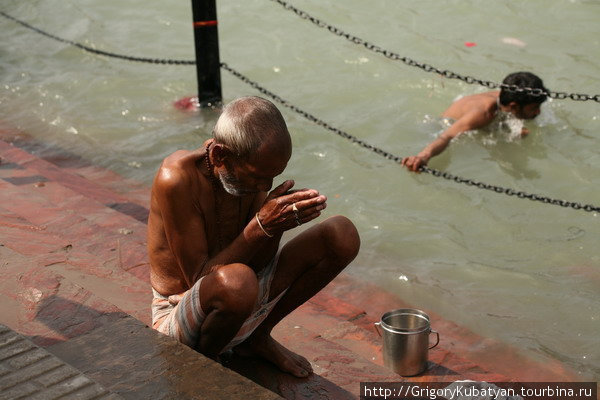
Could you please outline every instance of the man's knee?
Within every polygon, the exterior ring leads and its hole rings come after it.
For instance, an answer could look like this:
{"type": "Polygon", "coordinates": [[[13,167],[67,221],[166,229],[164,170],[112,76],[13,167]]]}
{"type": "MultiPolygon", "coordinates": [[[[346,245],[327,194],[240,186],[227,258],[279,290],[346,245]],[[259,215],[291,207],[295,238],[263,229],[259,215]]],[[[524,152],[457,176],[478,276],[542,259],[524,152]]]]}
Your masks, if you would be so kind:
{"type": "Polygon", "coordinates": [[[211,291],[213,295],[211,299],[214,307],[218,309],[222,312],[243,317],[249,316],[253,309],[258,296],[258,282],[255,272],[246,265],[237,263],[220,267],[213,275],[211,281],[211,291]]]}
{"type": "Polygon", "coordinates": [[[348,218],[338,215],[325,220],[322,224],[323,228],[323,235],[329,250],[335,253],[335,256],[346,260],[347,264],[354,259],[358,253],[360,246],[360,238],[357,230],[353,223],[348,218]]]}

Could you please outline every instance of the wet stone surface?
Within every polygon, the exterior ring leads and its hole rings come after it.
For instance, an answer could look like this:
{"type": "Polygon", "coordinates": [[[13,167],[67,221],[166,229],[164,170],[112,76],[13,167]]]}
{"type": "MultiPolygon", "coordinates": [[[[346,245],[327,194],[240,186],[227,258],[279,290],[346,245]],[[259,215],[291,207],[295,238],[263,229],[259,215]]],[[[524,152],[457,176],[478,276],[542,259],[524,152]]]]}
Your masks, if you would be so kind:
{"type": "Polygon", "coordinates": [[[250,399],[263,400],[280,398],[279,396],[213,361],[171,338],[157,332],[131,317],[124,317],[114,322],[106,324],[83,336],[48,347],[49,351],[70,363],[112,391],[127,399],[140,399],[144,398],[161,399],[250,399]]]}
{"type": "Polygon", "coordinates": [[[61,398],[116,400],[123,398],[112,393],[90,378],[52,354],[34,344],[26,338],[0,323],[0,399],[17,399],[21,398],[47,400],[61,398]]]}

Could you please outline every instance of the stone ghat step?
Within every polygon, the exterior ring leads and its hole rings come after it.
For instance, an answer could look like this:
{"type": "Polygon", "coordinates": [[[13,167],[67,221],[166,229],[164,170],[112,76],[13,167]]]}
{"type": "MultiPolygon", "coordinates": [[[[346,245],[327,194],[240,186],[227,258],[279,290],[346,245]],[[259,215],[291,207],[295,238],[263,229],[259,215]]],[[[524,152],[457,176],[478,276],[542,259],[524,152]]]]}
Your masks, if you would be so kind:
{"type": "MultiPolygon", "coordinates": [[[[149,193],[147,185],[124,177],[108,169],[97,166],[78,156],[55,145],[40,142],[26,133],[15,129],[5,124],[0,121],[0,139],[13,147],[23,150],[22,156],[26,154],[35,155],[35,158],[55,166],[65,173],[82,177],[94,184],[104,187],[126,199],[130,203],[148,208],[149,204],[149,193]]],[[[40,173],[45,173],[44,163],[40,163],[40,173]]],[[[2,160],[0,155],[0,169],[2,164],[2,160]]]]}
{"type": "Polygon", "coordinates": [[[338,399],[342,400],[351,399],[358,399],[360,394],[360,382],[398,382],[404,379],[382,366],[377,365],[362,357],[342,345],[326,339],[314,332],[294,324],[293,318],[285,318],[274,330],[273,335],[278,341],[291,350],[307,358],[311,363],[314,373],[307,378],[296,378],[289,374],[283,373],[272,365],[262,359],[245,359],[234,355],[226,362],[226,366],[251,379],[262,386],[280,394],[287,399],[338,399]]]}
{"type": "MultiPolygon", "coordinates": [[[[468,377],[473,373],[478,374],[487,370],[505,377],[502,381],[541,382],[580,381],[581,377],[558,361],[545,356],[526,352],[499,341],[481,336],[428,310],[424,310],[430,317],[432,327],[440,333],[440,345],[429,352],[431,361],[444,366],[452,365],[451,359],[458,355],[467,362],[458,369],[468,377]]],[[[394,295],[372,284],[346,274],[339,276],[320,293],[311,300],[321,304],[321,313],[331,312],[336,313],[330,305],[329,299],[340,299],[364,311],[363,317],[352,321],[368,330],[387,311],[400,308],[417,308],[394,295]]],[[[374,360],[379,363],[381,358],[374,360]]]]}
{"type": "MultiPolygon", "coordinates": [[[[33,184],[37,187],[43,187],[47,181],[58,183],[63,186],[90,199],[128,215],[144,223],[147,221],[148,212],[147,208],[149,193],[145,188],[139,187],[135,190],[144,192],[144,201],[140,195],[129,198],[127,192],[120,194],[110,187],[116,185],[106,179],[95,181],[88,167],[75,170],[71,169],[69,171],[36,156],[10,143],[0,139],[0,169],[5,170],[2,178],[16,185],[24,185],[33,184]],[[91,174],[89,179],[82,174],[91,174]]],[[[106,174],[115,179],[114,174],[106,174]]],[[[93,169],[97,171],[98,167],[93,169]]]]}
{"type": "MultiPolygon", "coordinates": [[[[96,295],[148,324],[147,302],[149,298],[148,265],[144,258],[145,225],[138,215],[126,212],[113,205],[131,203],[130,199],[106,186],[85,178],[90,173],[102,174],[93,168],[70,165],[68,171],[28,153],[22,149],[0,141],[0,190],[11,195],[11,200],[2,203],[6,208],[0,210],[3,242],[35,259],[38,267],[44,267],[96,295]],[[33,232],[39,234],[32,240],[33,232]]],[[[319,342],[327,343],[321,353],[314,352],[312,361],[318,366],[319,354],[327,354],[326,348],[340,347],[354,359],[372,362],[381,368],[381,341],[375,334],[372,325],[384,311],[405,306],[399,299],[343,274],[321,293],[286,319],[274,332],[278,339],[298,352],[310,354],[310,347],[319,342]],[[299,332],[306,332],[305,341],[297,342],[291,339],[297,336],[299,332]],[[308,343],[305,350],[299,344],[308,343]]],[[[427,380],[437,377],[480,379],[498,377],[488,371],[502,372],[509,376],[516,376],[515,362],[531,366],[530,370],[541,366],[488,339],[481,338],[436,316],[432,316],[435,327],[439,321],[448,324],[442,331],[451,341],[430,352],[432,361],[430,377],[424,376],[415,379],[427,380]],[[483,358],[475,362],[466,361],[458,355],[471,359],[472,347],[478,347],[483,351],[496,348],[498,357],[491,362],[483,358]]],[[[334,372],[327,372],[342,390],[347,382],[334,372]]],[[[109,186],[119,187],[117,176],[111,174],[109,186]]],[[[380,379],[386,380],[390,371],[380,369],[380,379]]],[[[547,380],[546,368],[541,367],[539,376],[547,380]]],[[[274,374],[285,380],[288,376],[275,371],[274,374]]],[[[565,370],[561,377],[570,376],[565,370]]],[[[332,369],[339,366],[332,362],[332,369]]],[[[523,380],[519,370],[518,379],[523,380]]]]}
{"type": "MultiPolygon", "coordinates": [[[[13,195],[17,200],[10,210],[38,225],[43,224],[44,231],[59,234],[70,242],[62,248],[68,247],[68,255],[63,259],[59,256],[42,262],[43,265],[50,265],[54,270],[58,269],[63,275],[68,273],[72,279],[84,279],[83,271],[76,271],[77,267],[87,271],[88,283],[99,276],[108,275],[101,270],[108,270],[114,279],[123,275],[114,265],[116,261],[110,262],[114,257],[115,246],[108,248],[104,245],[115,241],[116,223],[123,225],[122,216],[97,201],[92,201],[84,196],[92,193],[92,197],[98,197],[97,193],[102,192],[84,180],[76,177],[66,178],[55,171],[50,175],[44,169],[53,167],[42,161],[35,162],[34,158],[22,150],[5,146],[1,154],[19,168],[4,168],[0,176],[12,184],[19,175],[26,177],[38,172],[45,177],[58,178],[56,182],[46,179],[44,185],[35,185],[32,193],[32,180],[27,181],[28,184],[18,184],[12,189],[13,195]],[[100,271],[94,271],[91,262],[86,262],[86,257],[82,257],[82,253],[90,260],[86,251],[105,260],[100,271]],[[63,215],[61,218],[56,218],[57,211],[76,209],[80,212],[63,215]],[[71,182],[77,179],[78,185],[69,184],[69,188],[62,187],[63,182],[71,182]],[[90,250],[89,239],[93,238],[92,243],[100,243],[105,246],[94,245],[90,250]],[[111,218],[119,221],[109,224],[105,221],[111,218]],[[95,225],[98,221],[105,226],[95,225]],[[35,170],[31,170],[32,165],[36,166],[35,170]],[[87,185],[93,188],[83,188],[87,185]],[[66,204],[64,199],[69,199],[66,204]]],[[[137,251],[128,251],[128,254],[143,254],[146,250],[139,245],[143,242],[143,237],[140,233],[146,227],[138,221],[128,220],[127,224],[136,230],[137,241],[130,243],[123,243],[121,247],[127,249],[137,244],[137,251]]],[[[370,339],[365,341],[348,338],[338,338],[339,342],[361,349],[365,343],[371,343],[370,350],[381,342],[364,334],[359,339],[370,339]]],[[[336,326],[344,315],[334,298],[324,309],[334,309],[338,315],[330,314],[332,318],[331,325],[336,326]]],[[[309,313],[309,318],[319,323],[313,323],[310,328],[317,332],[324,326],[318,317],[324,313],[309,313]]],[[[123,307],[126,311],[148,323],[147,318],[139,318],[143,311],[139,309],[133,310],[129,307],[123,307]]],[[[105,289],[111,285],[98,284],[89,289],[98,292],[98,287],[105,289]]],[[[124,267],[122,258],[119,253],[118,267],[127,270],[127,262],[124,267]]],[[[147,264],[141,260],[133,265],[147,268],[147,264]]],[[[132,294],[127,288],[134,285],[129,284],[122,287],[126,293],[132,294]]],[[[375,351],[380,365],[382,352],[375,351]]],[[[123,239],[116,238],[117,247],[123,239]]],[[[128,280],[119,279],[119,283],[128,280]]],[[[297,316],[304,315],[298,311],[297,316]]],[[[368,355],[366,349],[363,354],[368,355]]]]}
{"type": "MultiPolygon", "coordinates": [[[[126,387],[101,379],[106,373],[110,360],[135,360],[136,354],[128,352],[131,340],[135,342],[138,334],[133,331],[129,332],[131,337],[122,336],[120,330],[112,331],[114,324],[130,316],[112,303],[140,300],[133,305],[147,309],[148,297],[136,292],[128,293],[112,292],[113,296],[106,296],[106,292],[91,292],[98,289],[94,283],[89,290],[85,289],[93,276],[87,275],[76,283],[71,280],[69,274],[62,275],[51,267],[41,268],[35,261],[4,246],[0,246],[0,257],[6,261],[0,275],[0,293],[7,301],[2,304],[2,322],[28,336],[39,345],[50,349],[57,348],[64,349],[55,353],[67,362],[76,366],[85,365],[84,373],[119,394],[124,396],[131,392],[132,398],[145,394],[146,387],[142,376],[136,376],[141,380],[134,385],[135,379],[126,379],[126,387]],[[80,351],[67,352],[75,344],[90,346],[89,336],[108,335],[114,343],[108,347],[92,347],[89,355],[82,359],[80,351]],[[106,352],[105,358],[97,359],[97,352],[106,352]]],[[[381,367],[362,359],[343,347],[321,338],[317,334],[302,330],[305,334],[300,340],[307,341],[298,348],[313,361],[317,373],[308,379],[297,379],[283,373],[268,363],[246,358],[238,360],[238,364],[246,367],[245,377],[257,372],[264,374],[268,371],[279,380],[289,383],[277,387],[265,386],[289,398],[297,398],[296,393],[330,393],[323,399],[339,399],[356,398],[343,387],[352,388],[358,384],[358,378],[379,381],[396,381],[397,377],[381,367]],[[254,363],[258,363],[261,367],[255,368],[254,363]]],[[[298,344],[298,329],[293,329],[294,336],[283,334],[285,341],[298,344]]],[[[221,367],[208,359],[209,363],[203,361],[202,367],[209,369],[208,374],[221,367]]],[[[116,369],[130,367],[130,361],[122,365],[115,365],[116,369]]],[[[114,284],[110,279],[105,279],[104,286],[114,284]]],[[[205,359],[202,355],[193,352],[201,360],[205,359]]],[[[147,365],[157,361],[147,360],[147,365]]],[[[158,336],[164,336],[154,332],[158,336]]]]}
{"type": "Polygon", "coordinates": [[[36,345],[46,347],[81,335],[99,327],[111,320],[128,314],[124,312],[112,303],[79,285],[52,269],[38,264],[35,256],[21,254],[5,246],[0,246],[0,256],[3,261],[0,273],[0,290],[3,300],[0,304],[1,322],[18,332],[29,337],[36,345]]]}
{"type": "MultiPolygon", "coordinates": [[[[36,160],[33,156],[11,146],[0,146],[4,164],[0,171],[0,185],[3,195],[8,195],[12,201],[4,201],[0,210],[1,216],[0,247],[6,268],[2,272],[4,294],[14,302],[4,315],[10,316],[8,323],[31,337],[40,345],[47,346],[72,340],[112,322],[115,315],[133,315],[148,325],[150,294],[147,278],[127,273],[122,256],[115,256],[114,251],[134,246],[140,242],[123,240],[115,227],[124,226],[136,228],[134,232],[124,238],[141,237],[140,228],[145,231],[145,225],[101,203],[98,193],[103,193],[104,188],[97,188],[77,176],[65,178],[52,166],[36,160]],[[109,244],[122,242],[120,249],[109,244]],[[44,168],[52,170],[49,174],[44,168]]],[[[312,391],[322,391],[320,379],[316,381],[304,382],[296,387],[310,387],[312,391]]],[[[389,377],[389,371],[370,365],[377,372],[371,376],[389,377]]],[[[336,382],[327,381],[331,392],[336,382]]],[[[324,366],[319,370],[335,375],[324,366]]],[[[363,360],[361,364],[365,369],[369,363],[363,360]]]]}
{"type": "Polygon", "coordinates": [[[3,243],[25,254],[39,255],[39,264],[46,265],[62,262],[100,268],[106,275],[110,271],[125,271],[149,283],[149,273],[145,245],[145,225],[133,219],[84,198],[55,183],[49,182],[42,188],[17,186],[0,179],[0,190],[10,195],[0,205],[3,243]],[[52,201],[53,195],[59,195],[62,200],[52,201]]]}
{"type": "MultiPolygon", "coordinates": [[[[108,189],[79,176],[64,172],[50,164],[4,142],[0,140],[0,189],[8,193],[10,201],[2,202],[2,208],[12,216],[3,224],[25,230],[37,230],[58,235],[64,250],[62,260],[73,259],[76,251],[82,250],[108,263],[113,262],[118,264],[120,268],[148,282],[149,274],[145,243],[146,229],[145,221],[142,215],[147,215],[147,209],[139,205],[132,214],[124,205],[129,204],[126,200],[108,189]]],[[[26,245],[36,245],[28,241],[14,240],[11,242],[27,254],[26,245]]],[[[55,251],[56,260],[61,260],[60,254],[55,251]]]]}
{"type": "MultiPolygon", "coordinates": [[[[43,347],[63,362],[75,367],[81,376],[126,399],[154,398],[159,399],[194,399],[198,397],[208,399],[245,399],[249,398],[274,399],[279,396],[168,337],[158,333],[101,297],[48,268],[41,267],[34,261],[4,246],[0,246],[0,257],[3,261],[3,267],[0,271],[1,323],[26,336],[38,346],[43,347]]],[[[50,396],[35,381],[21,387],[7,386],[7,390],[17,390],[16,396],[4,397],[4,391],[0,398],[16,399],[28,395],[27,390],[43,399],[59,398],[50,396]]],[[[31,371],[31,367],[20,371],[0,370],[0,386],[4,379],[21,382],[30,374],[46,379],[46,370],[31,371]]],[[[81,386],[82,391],[72,393],[74,399],[86,393],[83,389],[92,390],[91,383],[80,378],[73,383],[81,386]]],[[[0,343],[0,361],[9,367],[16,353],[3,356],[3,348],[0,343]]],[[[76,375],[71,374],[60,381],[66,384],[76,375]]],[[[53,363],[50,367],[55,368],[59,364],[53,363]]],[[[63,389],[58,384],[55,391],[63,389]]]]}
{"type": "MultiPolygon", "coordinates": [[[[3,288],[15,291],[17,295],[9,291],[5,297],[15,299],[16,305],[9,305],[13,315],[21,316],[20,320],[15,322],[23,332],[34,338],[38,344],[47,346],[76,338],[112,322],[116,316],[124,316],[122,308],[133,314],[130,309],[138,309],[142,313],[147,310],[148,293],[131,291],[121,291],[113,280],[115,276],[111,275],[103,279],[100,286],[94,279],[99,280],[92,272],[75,271],[65,274],[66,269],[55,264],[40,270],[40,266],[35,262],[28,264],[28,259],[5,247],[1,247],[2,259],[8,261],[0,279],[4,284],[3,288]],[[78,280],[73,282],[73,272],[78,280]]],[[[367,380],[374,381],[400,381],[399,377],[386,370],[371,363],[367,357],[360,357],[355,350],[365,344],[379,352],[376,341],[371,335],[370,342],[363,341],[369,332],[360,332],[359,336],[338,344],[319,332],[336,330],[346,322],[345,318],[351,318],[359,313],[352,311],[352,307],[336,299],[320,299],[316,297],[280,324],[274,332],[275,337],[288,347],[308,357],[314,365],[317,374],[308,380],[297,380],[262,361],[244,359],[238,362],[238,372],[289,398],[296,398],[298,392],[309,393],[328,391],[330,398],[353,398],[348,393],[357,393],[359,382],[367,380]],[[319,302],[329,308],[346,310],[339,315],[333,314],[327,318],[321,317],[312,321],[315,311],[320,313],[323,306],[309,312],[319,302]],[[303,328],[298,324],[308,325],[313,331],[303,328]],[[354,343],[354,348],[349,350],[349,342],[354,343]],[[278,382],[274,388],[272,382],[278,382]]],[[[449,370],[447,374],[437,374],[438,378],[457,380],[459,373],[449,370]]],[[[470,374],[470,379],[481,378],[470,374]]]]}
{"type": "Polygon", "coordinates": [[[34,344],[29,340],[0,323],[0,399],[9,399],[26,398],[32,400],[68,399],[91,400],[123,400],[122,396],[112,393],[90,378],[52,354],[34,344]]]}
{"type": "MultiPolygon", "coordinates": [[[[320,338],[333,342],[349,350],[353,353],[375,364],[384,366],[383,357],[382,338],[375,328],[373,317],[355,306],[345,302],[341,299],[329,296],[326,292],[321,292],[289,316],[289,320],[285,320],[274,330],[276,337],[280,335],[283,342],[293,347],[294,343],[288,340],[295,328],[301,327],[318,333],[320,338]],[[340,313],[336,310],[345,310],[340,313]]],[[[415,377],[403,377],[402,381],[412,381],[427,382],[431,381],[444,382],[452,382],[458,379],[466,379],[480,381],[506,381],[507,377],[496,372],[493,368],[487,370],[449,350],[447,343],[442,342],[437,347],[429,351],[429,360],[426,371],[415,377]]],[[[337,285],[337,280],[333,280],[331,286],[337,285]]],[[[430,340],[433,344],[434,336],[430,340]]],[[[344,280],[344,275],[339,278],[344,280]]]]}
{"type": "Polygon", "coordinates": [[[183,400],[200,399],[244,399],[268,400],[282,398],[277,394],[254,383],[250,380],[211,360],[169,337],[155,331],[131,317],[126,316],[112,321],[95,330],[66,342],[48,347],[49,351],[72,365],[103,386],[126,399],[179,399],[183,400]]]}

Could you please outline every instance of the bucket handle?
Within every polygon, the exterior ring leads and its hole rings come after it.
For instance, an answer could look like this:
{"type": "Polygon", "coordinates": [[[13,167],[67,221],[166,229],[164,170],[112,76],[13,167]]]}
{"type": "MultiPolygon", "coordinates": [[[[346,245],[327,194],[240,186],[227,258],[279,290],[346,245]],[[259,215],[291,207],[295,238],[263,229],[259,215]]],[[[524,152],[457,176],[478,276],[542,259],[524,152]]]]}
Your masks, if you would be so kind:
{"type": "MultiPolygon", "coordinates": [[[[429,334],[434,333],[436,334],[436,343],[432,346],[428,348],[431,349],[432,349],[438,345],[440,340],[438,332],[432,329],[431,329],[429,333],[429,334]]],[[[381,326],[381,322],[374,322],[375,331],[377,332],[380,337],[382,337],[382,336],[378,328],[378,326],[381,326]]]]}
{"type": "Polygon", "coordinates": [[[382,337],[382,336],[378,328],[376,327],[381,325],[381,323],[379,322],[374,322],[375,329],[379,336],[382,337]]]}
{"type": "Polygon", "coordinates": [[[429,349],[433,349],[435,347],[439,344],[439,333],[436,331],[432,329],[430,332],[430,334],[433,333],[435,333],[437,338],[436,342],[433,346],[429,347],[429,349]]]}

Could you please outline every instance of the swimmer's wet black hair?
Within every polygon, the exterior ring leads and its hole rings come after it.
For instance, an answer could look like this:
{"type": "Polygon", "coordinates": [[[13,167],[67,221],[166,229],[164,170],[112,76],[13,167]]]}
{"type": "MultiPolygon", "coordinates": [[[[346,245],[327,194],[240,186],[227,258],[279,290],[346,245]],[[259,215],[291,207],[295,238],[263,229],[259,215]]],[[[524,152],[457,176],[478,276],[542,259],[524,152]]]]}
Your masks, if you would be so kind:
{"type": "MultiPolygon", "coordinates": [[[[536,94],[524,92],[515,92],[502,88],[500,94],[500,103],[503,105],[507,105],[512,102],[516,102],[520,106],[534,103],[539,104],[543,103],[547,98],[546,94],[536,94]]],[[[514,85],[525,88],[540,89],[546,93],[549,91],[544,87],[543,82],[539,77],[532,73],[528,72],[516,72],[510,74],[504,79],[502,83],[508,85],[514,85]]]]}

